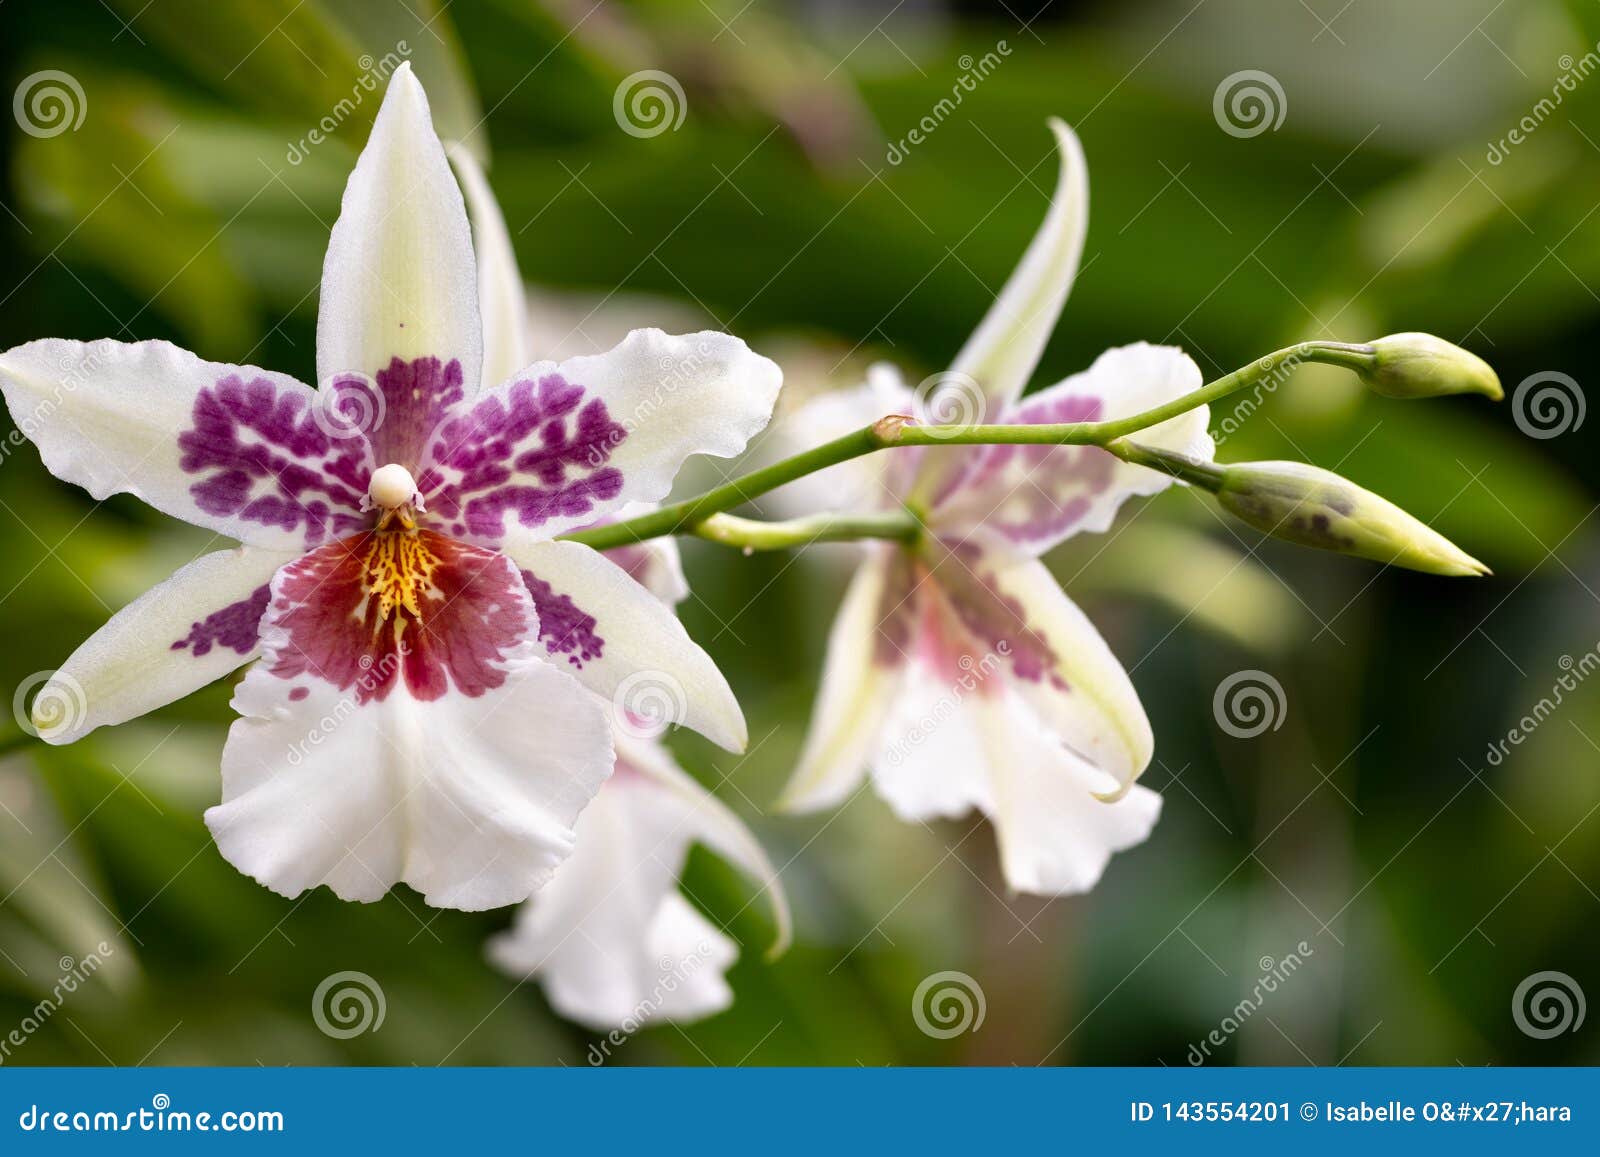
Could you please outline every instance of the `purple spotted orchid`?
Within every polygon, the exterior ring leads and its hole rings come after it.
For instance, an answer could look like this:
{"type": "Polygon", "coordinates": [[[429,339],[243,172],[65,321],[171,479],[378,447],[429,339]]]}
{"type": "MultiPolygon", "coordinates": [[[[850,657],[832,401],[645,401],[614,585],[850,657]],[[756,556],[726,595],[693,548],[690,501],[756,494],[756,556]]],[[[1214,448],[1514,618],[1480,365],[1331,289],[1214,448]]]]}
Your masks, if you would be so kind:
{"type": "MultiPolygon", "coordinates": [[[[831,476],[835,494],[916,512],[924,530],[915,546],[871,544],[849,587],[831,632],[818,704],[784,803],[796,810],[823,809],[847,798],[869,768],[876,789],[903,819],[921,821],[982,810],[996,826],[1005,878],[1017,890],[1043,894],[1077,893],[1094,886],[1112,854],[1146,839],[1160,812],[1160,797],[1135,783],[1154,753],[1150,726],[1129,677],[1091,623],[1061,589],[1037,556],[1074,533],[1107,530],[1125,499],[1162,490],[1171,479],[1088,446],[951,445],[862,457],[806,479],[812,485],[831,476]]],[[[1004,424],[1108,420],[1138,413],[1199,388],[1202,378],[1193,362],[1178,349],[1141,344],[1109,350],[1083,372],[1019,401],[1075,278],[1087,224],[1087,174],[1079,142],[1064,124],[1052,122],[1060,154],[1060,178],[1047,218],[989,313],[958,355],[944,382],[971,392],[956,399],[972,421],[1004,424]]],[[[879,367],[857,391],[823,397],[787,424],[813,442],[894,411],[916,416],[920,402],[891,369],[879,367]]],[[[1140,442],[1210,458],[1207,411],[1203,406],[1139,433],[1140,442]]]]}
{"type": "MultiPolygon", "coordinates": [[[[654,1020],[689,1021],[721,1011],[733,1002],[725,974],[739,955],[737,946],[678,891],[678,879],[692,843],[702,843],[757,880],[772,902],[777,926],[775,952],[784,949],[791,935],[788,903],[776,869],[744,823],[678,765],[658,737],[659,723],[638,713],[648,705],[624,695],[606,705],[612,714],[616,761],[613,773],[575,823],[576,847],[545,886],[518,909],[512,927],[489,941],[490,960],[513,977],[540,980],[552,1006],[565,1017],[601,1031],[654,1020]]],[[[464,192],[477,256],[487,369],[525,365],[531,345],[523,285],[500,207],[470,152],[458,148],[451,153],[464,192]]],[[[669,608],[689,594],[674,538],[662,537],[611,549],[604,554],[669,608]]]]}
{"type": "Polygon", "coordinates": [[[346,190],[325,261],[317,333],[318,389],[256,367],[212,364],[167,343],[36,341],[0,354],[0,382],[9,408],[52,472],[102,498],[121,491],[243,546],[198,558],[120,612],[71,656],[56,675],[87,707],[41,735],[58,744],[150,711],[259,658],[235,690],[236,720],[222,755],[223,801],[205,815],[222,854],[241,870],[288,897],[323,883],[344,899],[375,900],[403,881],[434,905],[479,910],[524,900],[573,849],[576,818],[613,769],[607,699],[641,670],[670,681],[683,695],[682,721],[730,750],[743,748],[746,724],[724,678],[666,607],[602,554],[553,536],[663,495],[690,454],[735,455],[766,422],[781,381],[777,367],[728,335],[636,331],[608,354],[518,366],[485,355],[498,318],[482,318],[468,216],[419,83],[405,64],[396,72],[346,190]]]}

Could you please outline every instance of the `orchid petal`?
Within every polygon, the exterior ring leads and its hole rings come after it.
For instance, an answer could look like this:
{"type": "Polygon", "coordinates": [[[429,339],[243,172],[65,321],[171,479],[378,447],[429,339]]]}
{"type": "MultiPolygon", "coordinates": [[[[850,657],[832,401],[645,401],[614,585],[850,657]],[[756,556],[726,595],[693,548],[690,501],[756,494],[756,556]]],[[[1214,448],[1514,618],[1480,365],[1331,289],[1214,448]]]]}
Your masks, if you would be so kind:
{"type": "Polygon", "coordinates": [[[1107,803],[1093,795],[1100,773],[1062,744],[1024,699],[999,681],[980,682],[967,691],[942,679],[932,667],[914,663],[886,731],[887,741],[873,765],[874,786],[901,819],[914,822],[960,817],[977,808],[994,822],[1007,884],[1015,890],[1044,896],[1088,892],[1098,881],[1112,855],[1147,839],[1160,812],[1160,796],[1137,785],[1121,800],[1107,803]]]}
{"type": "Polygon", "coordinates": [[[46,467],[56,476],[85,488],[97,499],[128,492],[172,516],[254,546],[272,550],[298,550],[355,529],[372,459],[364,436],[322,405],[315,391],[287,376],[254,368],[206,362],[166,342],[123,343],[107,340],[89,343],[46,338],[0,353],[0,387],[19,429],[36,442],[46,467]]]}
{"type": "Polygon", "coordinates": [[[414,466],[417,445],[429,434],[452,401],[475,393],[481,380],[483,346],[471,236],[462,197],[432,123],[426,95],[407,61],[394,71],[368,141],[350,177],[325,258],[317,331],[317,373],[324,390],[332,389],[344,374],[376,379],[386,413],[374,416],[373,440],[382,463],[392,461],[414,466]]]}
{"type": "MultiPolygon", "coordinates": [[[[1163,472],[1125,463],[1096,446],[993,445],[973,448],[929,517],[945,535],[983,531],[999,535],[1035,555],[1080,532],[1105,532],[1128,497],[1154,495],[1174,482],[1163,472]]],[[[1104,351],[1090,368],[1030,397],[998,418],[1004,425],[1113,420],[1141,413],[1201,388],[1201,373],[1193,361],[1177,348],[1140,343],[1104,351]]],[[[1215,447],[1207,431],[1208,407],[1201,406],[1133,435],[1138,442],[1209,460],[1215,447]]]]}
{"type": "Polygon", "coordinates": [[[540,977],[553,1006],[569,1018],[603,1031],[633,1021],[698,1019],[727,1007],[733,997],[722,975],[737,957],[736,945],[681,897],[676,886],[691,843],[699,840],[761,880],[773,899],[782,944],[788,941],[789,914],[774,869],[741,821],[681,770],[658,744],[619,738],[617,772],[578,821],[578,848],[548,886],[519,910],[513,928],[490,942],[490,959],[513,975],[540,977]]]}
{"type": "Polygon", "coordinates": [[[502,546],[505,555],[520,569],[538,616],[537,641],[543,654],[597,694],[652,725],[679,724],[694,729],[728,750],[742,751],[748,738],[745,720],[731,689],[713,661],[690,637],[669,609],[602,554],[578,543],[536,541],[524,535],[512,535],[502,546]]]}
{"type": "Polygon", "coordinates": [[[493,383],[504,381],[531,360],[526,324],[527,308],[525,293],[514,250],[502,211],[475,156],[465,147],[455,143],[447,150],[463,188],[477,263],[479,309],[483,327],[483,382],[493,383]]]}
{"type": "Polygon", "coordinates": [[[261,628],[262,658],[239,686],[233,704],[238,713],[223,754],[223,801],[205,816],[224,858],[268,887],[289,897],[324,883],[343,899],[375,901],[397,883],[409,884],[435,906],[478,910],[518,902],[540,887],[573,847],[576,817],[609,774],[613,758],[605,710],[575,680],[540,659],[533,607],[516,569],[496,554],[430,534],[391,534],[362,535],[325,546],[278,571],[261,628]]]}
{"type": "Polygon", "coordinates": [[[680,465],[694,453],[728,457],[738,454],[767,421],[782,378],[778,367],[734,337],[709,331],[675,338],[656,330],[636,330],[609,353],[531,365],[438,428],[429,468],[417,478],[430,512],[446,522],[454,535],[492,546],[517,525],[545,538],[591,523],[631,502],[655,502],[665,496],[680,465]]]}
{"type": "MultiPolygon", "coordinates": [[[[1059,178],[1047,215],[1021,260],[985,316],[951,364],[948,377],[957,381],[969,379],[976,383],[977,397],[963,401],[982,411],[972,416],[973,421],[993,420],[1022,394],[1054,329],[1076,276],[1087,231],[1089,201],[1087,169],[1080,142],[1073,131],[1054,117],[1049,122],[1059,153],[1059,178]]],[[[953,447],[932,448],[923,459],[916,490],[922,497],[937,493],[948,474],[959,466],[962,451],[953,447]]]]}
{"type": "Polygon", "coordinates": [[[1092,624],[1040,561],[999,551],[979,550],[969,545],[945,549],[933,564],[932,579],[951,616],[986,654],[1004,661],[1006,683],[1029,703],[1060,742],[1101,771],[1097,792],[1104,798],[1113,800],[1124,794],[1151,761],[1154,741],[1150,725],[1128,675],[1092,624]]]}
{"type": "Polygon", "coordinates": [[[208,554],[190,563],[116,613],[67,659],[36,697],[34,709],[41,739],[57,744],[73,742],[97,727],[122,723],[184,697],[249,661],[258,651],[258,623],[267,605],[268,585],[274,572],[296,556],[246,547],[208,554]]]}
{"type": "Polygon", "coordinates": [[[902,675],[911,628],[911,583],[901,550],[876,547],[853,576],[830,631],[824,667],[813,716],[797,766],[778,804],[790,811],[815,811],[841,803],[862,780],[902,675]]]}

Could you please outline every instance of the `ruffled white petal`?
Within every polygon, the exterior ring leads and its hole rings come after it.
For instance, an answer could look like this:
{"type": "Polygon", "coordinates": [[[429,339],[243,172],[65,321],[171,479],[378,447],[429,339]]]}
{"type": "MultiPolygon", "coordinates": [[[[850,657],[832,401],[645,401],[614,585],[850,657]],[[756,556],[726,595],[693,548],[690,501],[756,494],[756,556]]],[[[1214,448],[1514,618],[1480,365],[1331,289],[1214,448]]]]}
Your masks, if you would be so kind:
{"type": "Polygon", "coordinates": [[[711,658],[690,637],[668,607],[602,554],[578,543],[537,541],[521,533],[508,536],[500,548],[524,574],[539,617],[538,646],[549,661],[560,665],[597,694],[651,726],[688,726],[729,750],[743,750],[748,737],[745,721],[733,692],[711,658]]]}
{"type": "Polygon", "coordinates": [[[266,607],[266,589],[274,572],[295,556],[245,547],[208,554],[188,564],[118,612],[68,658],[35,698],[35,724],[42,739],[55,744],[70,743],[98,727],[127,721],[188,695],[253,658],[258,649],[258,622],[266,607]]]}
{"type": "Polygon", "coordinates": [[[778,804],[791,811],[817,811],[841,803],[863,778],[901,678],[906,657],[887,628],[910,610],[896,570],[898,558],[891,548],[873,548],[852,579],[831,628],[821,681],[805,743],[797,766],[778,804]]]}
{"type": "Polygon", "coordinates": [[[470,222],[477,266],[479,307],[483,328],[483,381],[490,384],[502,382],[533,358],[529,348],[525,293],[505,219],[478,161],[465,146],[455,144],[448,151],[461,183],[470,222]]]}
{"type": "Polygon", "coordinates": [[[514,976],[541,979],[552,1005],[566,1017],[597,1029],[633,1028],[652,1020],[691,1020],[725,1009],[733,997],[722,975],[737,957],[737,946],[680,896],[676,884],[691,843],[700,841],[760,879],[773,897],[782,942],[788,939],[788,912],[774,870],[744,825],[725,807],[678,768],[658,745],[624,740],[618,746],[618,772],[579,819],[577,849],[548,886],[519,910],[513,928],[490,942],[490,959],[514,976]]]}
{"type": "MultiPolygon", "coordinates": [[[[541,886],[573,848],[576,818],[610,773],[614,755],[605,710],[575,680],[541,660],[528,639],[493,662],[505,680],[471,695],[455,690],[424,702],[399,678],[384,697],[364,697],[298,667],[290,634],[280,623],[287,570],[275,580],[272,608],[262,625],[263,658],[239,686],[232,703],[242,717],[233,724],[223,756],[223,799],[205,818],[225,859],[269,888],[290,897],[324,883],[344,900],[379,900],[396,882],[410,885],[433,906],[478,910],[519,902],[541,886]],[[290,677],[274,673],[288,668],[304,672],[290,677]]],[[[395,673],[368,668],[374,679],[395,673]]]]}
{"type": "Polygon", "coordinates": [[[292,550],[321,539],[333,520],[354,515],[360,495],[327,472],[337,458],[363,458],[365,442],[330,438],[318,422],[315,391],[288,376],[251,367],[211,363],[166,342],[71,341],[44,338],[0,353],[0,387],[18,429],[37,444],[46,467],[56,476],[86,489],[96,500],[128,492],[173,517],[265,549],[292,550]],[[301,470],[316,481],[308,487],[293,476],[301,470]]]}
{"type": "MultiPolygon", "coordinates": [[[[1097,447],[999,445],[967,448],[966,458],[929,517],[942,534],[970,534],[982,529],[1033,553],[1042,553],[1076,532],[1105,532],[1127,498],[1155,494],[1173,483],[1172,477],[1160,471],[1125,463],[1097,447]]],[[[1090,368],[1028,398],[996,419],[1006,425],[1112,420],[1141,413],[1201,388],[1199,367],[1178,348],[1138,343],[1104,351],[1090,368]]],[[[1215,448],[1207,430],[1210,411],[1204,405],[1134,435],[1142,443],[1210,460],[1215,448]]]]}
{"type": "MultiPolygon", "coordinates": [[[[977,386],[978,398],[963,399],[974,421],[992,421],[1021,395],[1056,325],[1076,275],[1087,230],[1089,200],[1087,167],[1077,135],[1061,121],[1053,118],[1049,122],[1059,153],[1059,178],[1047,215],[1024,255],[985,317],[955,358],[948,373],[958,381],[969,377],[977,386]]],[[[922,462],[916,492],[925,498],[940,491],[945,476],[960,465],[961,449],[952,447],[931,449],[922,462]]]]}
{"type": "Polygon", "coordinates": [[[875,787],[901,818],[911,821],[959,817],[976,808],[988,816],[995,826],[1005,878],[1012,889],[1045,896],[1087,892],[1097,883],[1112,855],[1147,839],[1160,813],[1160,796],[1136,786],[1122,799],[1107,803],[1092,794],[1102,778],[1095,768],[1066,748],[1032,708],[1004,682],[987,681],[964,693],[921,664],[914,664],[873,768],[875,787]]]}
{"type": "Polygon", "coordinates": [[[458,360],[469,397],[481,379],[483,353],[476,274],[469,226],[461,194],[433,126],[426,95],[407,61],[394,71],[368,141],[350,177],[325,259],[317,330],[318,380],[326,386],[338,374],[354,372],[375,376],[397,359],[437,358],[443,365],[458,360]]]}

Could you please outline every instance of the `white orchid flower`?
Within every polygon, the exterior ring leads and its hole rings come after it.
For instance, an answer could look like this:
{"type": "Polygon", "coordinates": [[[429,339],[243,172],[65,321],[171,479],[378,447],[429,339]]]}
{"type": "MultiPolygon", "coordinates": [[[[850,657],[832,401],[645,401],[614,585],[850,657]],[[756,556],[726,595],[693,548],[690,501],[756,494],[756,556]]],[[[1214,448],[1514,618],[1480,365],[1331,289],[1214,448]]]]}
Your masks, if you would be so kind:
{"type": "MultiPolygon", "coordinates": [[[[1089,446],[950,446],[888,452],[847,464],[838,484],[853,497],[869,488],[885,508],[909,507],[925,528],[917,546],[872,544],[846,593],[830,635],[820,695],[806,743],[783,802],[794,810],[816,810],[844,801],[869,769],[876,789],[903,819],[919,821],[982,810],[995,824],[1005,876],[1013,889],[1042,894],[1083,892],[1096,884],[1112,853],[1145,840],[1159,815],[1160,796],[1134,783],[1153,757],[1152,730],[1129,677],[1105,642],[1036,557],[1075,532],[1107,530],[1126,498],[1159,492],[1171,479],[1089,446]],[[878,473],[864,480],[860,467],[869,461],[878,473]]],[[[918,398],[886,367],[851,395],[859,409],[843,420],[840,397],[821,400],[817,423],[834,432],[883,416],[885,396],[899,395],[887,411],[916,416],[929,405],[937,422],[959,407],[963,421],[1004,424],[1116,419],[1148,409],[1200,387],[1200,371],[1179,349],[1141,344],[1109,350],[1084,371],[1019,402],[1076,275],[1087,224],[1087,175],[1080,144],[1066,125],[1052,121],[1060,156],[1060,178],[1048,215],[1014,274],[931,398],[918,398]]],[[[1139,441],[1209,458],[1208,413],[1203,406],[1138,434],[1139,441]]]]}
{"type": "Polygon", "coordinates": [[[344,899],[375,900],[402,881],[435,905],[477,910],[521,901],[543,884],[574,845],[574,822],[610,772],[613,756],[604,699],[636,671],[662,672],[684,692],[684,722],[731,750],[743,748],[746,724],[725,679],[667,609],[597,551],[551,538],[635,503],[659,500],[690,454],[735,455],[766,422],[781,380],[777,367],[728,335],[636,331],[608,354],[517,367],[486,356],[469,222],[420,84],[405,64],[397,69],[347,188],[325,261],[317,333],[318,389],[256,367],[212,364],[167,343],[37,341],[0,353],[0,382],[9,409],[53,473],[102,499],[120,491],[243,545],[198,559],[123,610],[69,658],[54,679],[86,705],[42,732],[58,744],[162,706],[259,657],[234,693],[235,721],[222,756],[223,801],[205,815],[223,856],[243,871],[288,897],[323,883],[344,899]]]}
{"type": "MultiPolygon", "coordinates": [[[[612,706],[616,760],[614,772],[576,822],[576,848],[544,888],[519,908],[512,928],[489,941],[490,960],[523,981],[539,978],[553,1007],[565,1017],[598,1030],[632,1028],[654,1020],[690,1021],[726,1009],[734,999],[724,974],[738,958],[738,945],[691,905],[677,887],[691,844],[701,842],[750,874],[769,895],[779,931],[773,952],[781,952],[790,940],[790,913],[778,873],[746,825],[677,764],[659,739],[657,725],[630,712],[627,694],[612,706]]],[[[463,189],[479,262],[480,311],[485,320],[485,364],[522,365],[533,342],[522,282],[502,212],[474,156],[462,147],[449,150],[463,189]]],[[[669,608],[689,594],[675,539],[663,537],[605,551],[606,556],[669,608]]],[[[641,503],[617,516],[644,513],[650,505],[641,503]]]]}

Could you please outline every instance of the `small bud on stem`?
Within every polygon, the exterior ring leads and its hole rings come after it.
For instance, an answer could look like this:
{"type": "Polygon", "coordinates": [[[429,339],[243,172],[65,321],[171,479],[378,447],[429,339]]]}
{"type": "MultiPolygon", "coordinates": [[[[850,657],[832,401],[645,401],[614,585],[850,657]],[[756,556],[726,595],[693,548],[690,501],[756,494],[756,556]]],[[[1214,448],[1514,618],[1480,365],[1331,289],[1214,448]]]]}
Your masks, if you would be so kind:
{"type": "Polygon", "coordinates": [[[1395,398],[1421,398],[1466,393],[1478,393],[1498,402],[1504,397],[1496,372],[1485,361],[1468,351],[1432,335],[1423,333],[1401,333],[1379,339],[1369,344],[1374,352],[1369,366],[1359,371],[1361,377],[1375,392],[1395,398]]]}
{"type": "Polygon", "coordinates": [[[1214,491],[1220,505],[1248,524],[1278,539],[1429,573],[1456,576],[1489,574],[1489,569],[1417,519],[1386,500],[1329,471],[1299,462],[1245,462],[1225,467],[1220,484],[1214,491]]]}

